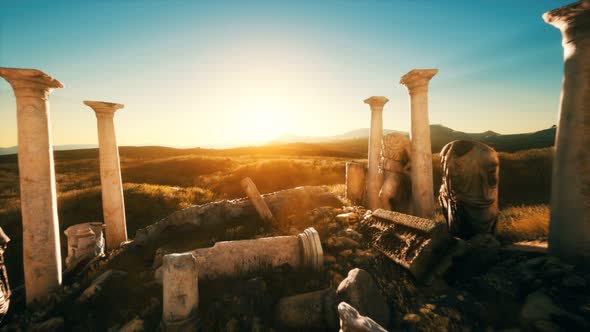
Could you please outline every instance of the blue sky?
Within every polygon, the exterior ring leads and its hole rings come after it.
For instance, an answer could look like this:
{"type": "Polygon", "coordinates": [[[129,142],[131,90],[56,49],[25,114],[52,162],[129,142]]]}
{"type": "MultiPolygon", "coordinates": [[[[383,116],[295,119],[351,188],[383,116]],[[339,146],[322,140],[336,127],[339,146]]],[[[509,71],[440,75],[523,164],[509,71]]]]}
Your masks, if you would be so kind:
{"type": "MultiPolygon", "coordinates": [[[[92,112],[81,100],[101,100],[126,104],[116,116],[119,145],[150,144],[185,146],[227,146],[259,143],[286,133],[314,136],[332,135],[369,126],[370,112],[362,100],[373,95],[383,95],[391,99],[384,110],[384,128],[403,130],[409,129],[409,103],[406,91],[398,82],[402,75],[414,68],[439,68],[439,73],[431,82],[429,98],[431,123],[440,123],[457,130],[476,132],[491,130],[503,133],[529,132],[546,128],[556,123],[563,68],[560,32],[542,21],[542,13],[572,2],[551,0],[489,1],[380,0],[290,1],[217,1],[149,0],[61,1],[0,0],[0,66],[41,69],[64,83],[65,88],[54,91],[50,98],[53,144],[96,143],[96,121],[92,112]]],[[[16,145],[16,121],[14,96],[9,85],[0,79],[0,146],[16,145]]]]}

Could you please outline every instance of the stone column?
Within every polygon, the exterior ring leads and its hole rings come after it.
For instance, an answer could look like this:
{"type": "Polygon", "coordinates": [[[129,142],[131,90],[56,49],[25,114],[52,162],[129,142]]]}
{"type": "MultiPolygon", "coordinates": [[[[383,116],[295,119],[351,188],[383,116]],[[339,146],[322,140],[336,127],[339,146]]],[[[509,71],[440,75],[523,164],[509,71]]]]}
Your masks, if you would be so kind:
{"type": "Polygon", "coordinates": [[[114,113],[125,106],[121,104],[95,101],[84,101],[84,104],[92,108],[95,112],[97,118],[97,122],[99,143],[99,153],[101,180],[103,213],[104,217],[106,240],[106,245],[107,249],[113,249],[119,247],[121,243],[127,241],[127,234],[123,191],[120,167],[119,155],[114,124],[114,113]]]}
{"type": "Polygon", "coordinates": [[[16,95],[18,139],[18,156],[23,234],[23,256],[26,299],[27,304],[42,298],[61,285],[61,257],[54,168],[49,119],[49,95],[54,88],[62,88],[63,84],[39,70],[29,69],[0,68],[0,75],[10,83],[16,95]]]}
{"type": "Polygon", "coordinates": [[[555,154],[553,166],[551,204],[551,212],[549,232],[549,253],[573,263],[590,262],[590,65],[590,1],[580,1],[543,14],[545,21],[561,30],[564,53],[565,66],[555,147],[555,154]]]}
{"type": "Polygon", "coordinates": [[[191,252],[197,261],[200,277],[207,279],[214,279],[238,276],[280,267],[286,264],[295,270],[307,269],[320,270],[323,265],[323,251],[318,233],[315,229],[309,228],[296,236],[281,236],[255,239],[251,240],[229,241],[217,242],[213,247],[197,249],[191,252]]]}
{"type": "Polygon", "coordinates": [[[165,331],[197,331],[196,317],[199,301],[197,262],[191,253],[183,253],[181,254],[170,254],[163,257],[163,310],[162,329],[165,331]]]}
{"type": "Polygon", "coordinates": [[[436,69],[426,69],[422,70],[416,69],[407,73],[401,78],[400,83],[406,87],[410,96],[411,120],[411,131],[410,135],[411,143],[411,171],[412,193],[412,207],[414,215],[423,218],[432,218],[434,215],[434,196],[431,143],[428,110],[428,86],[430,79],[439,71],[436,69]]]}
{"type": "Polygon", "coordinates": [[[366,180],[365,182],[366,174],[366,167],[363,163],[355,162],[346,162],[346,189],[345,196],[350,200],[352,204],[357,205],[362,205],[365,194],[366,180]]]}
{"type": "Polygon", "coordinates": [[[273,215],[253,181],[249,177],[245,177],[247,178],[242,179],[240,183],[244,192],[246,193],[250,201],[258,213],[261,218],[268,223],[273,225],[278,226],[276,221],[273,215]]]}
{"type": "Polygon", "coordinates": [[[364,100],[364,103],[369,104],[371,111],[371,122],[369,142],[368,153],[368,165],[366,190],[366,194],[365,198],[367,207],[372,210],[379,208],[380,202],[379,193],[382,183],[381,177],[379,171],[380,158],[383,132],[383,126],[382,113],[384,105],[389,101],[387,98],[380,96],[374,96],[364,100]]]}

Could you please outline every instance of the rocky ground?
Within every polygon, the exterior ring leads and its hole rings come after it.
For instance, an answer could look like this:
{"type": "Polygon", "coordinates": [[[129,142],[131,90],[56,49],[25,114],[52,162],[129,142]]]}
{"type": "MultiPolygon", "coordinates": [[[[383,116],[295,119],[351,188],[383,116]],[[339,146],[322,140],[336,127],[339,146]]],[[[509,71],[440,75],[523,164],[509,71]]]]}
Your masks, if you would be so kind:
{"type": "Polygon", "coordinates": [[[164,253],[210,246],[217,240],[233,240],[299,233],[308,227],[314,227],[319,232],[325,256],[323,271],[293,271],[289,266],[229,280],[200,281],[199,323],[202,331],[277,331],[300,330],[337,331],[339,326],[336,306],[343,300],[390,331],[581,331],[590,329],[590,269],[570,265],[539,252],[526,252],[503,247],[492,236],[481,236],[463,243],[465,254],[453,258],[453,264],[440,276],[426,282],[417,282],[411,274],[374,249],[358,228],[368,211],[361,207],[329,205],[303,211],[297,218],[282,218],[284,227],[280,231],[264,225],[253,218],[241,220],[214,234],[202,232],[183,232],[182,242],[171,235],[154,246],[128,246],[109,253],[65,276],[63,288],[46,302],[25,309],[22,290],[15,290],[9,314],[3,323],[2,331],[58,331],[62,330],[109,331],[151,331],[159,329],[162,312],[162,286],[153,275],[164,253]],[[317,291],[328,305],[320,308],[309,308],[317,317],[306,313],[296,327],[285,321],[281,305],[286,297],[317,291]]]}

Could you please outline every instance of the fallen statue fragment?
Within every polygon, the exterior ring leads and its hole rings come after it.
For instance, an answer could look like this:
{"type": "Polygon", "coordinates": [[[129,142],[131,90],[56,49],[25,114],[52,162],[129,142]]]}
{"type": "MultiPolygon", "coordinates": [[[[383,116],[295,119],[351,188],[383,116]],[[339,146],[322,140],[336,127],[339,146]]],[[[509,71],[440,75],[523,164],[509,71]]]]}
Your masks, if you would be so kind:
{"type": "Polygon", "coordinates": [[[445,224],[431,220],[380,209],[378,209],[362,221],[360,229],[367,239],[371,239],[374,247],[395,262],[408,270],[419,280],[424,280],[428,277],[428,273],[436,264],[438,259],[442,257],[454,242],[445,224]]]}

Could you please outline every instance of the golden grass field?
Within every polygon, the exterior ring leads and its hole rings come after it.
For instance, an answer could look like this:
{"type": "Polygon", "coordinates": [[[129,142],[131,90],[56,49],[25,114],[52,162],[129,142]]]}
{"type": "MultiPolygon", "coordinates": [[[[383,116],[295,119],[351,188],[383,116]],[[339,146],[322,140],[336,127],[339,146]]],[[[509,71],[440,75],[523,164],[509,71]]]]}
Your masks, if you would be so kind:
{"type": "MultiPolygon", "coordinates": [[[[355,140],[343,143],[309,144],[287,144],[274,146],[218,150],[194,149],[176,149],[157,147],[124,147],[120,149],[127,222],[129,236],[133,236],[136,230],[159,220],[174,211],[193,205],[224,199],[243,197],[239,181],[246,176],[252,178],[262,194],[303,185],[328,185],[337,193],[343,194],[345,178],[345,163],[351,160],[366,161],[366,141],[355,140]]],[[[548,148],[514,153],[500,153],[500,202],[502,209],[498,226],[498,236],[503,241],[529,240],[546,237],[548,228],[548,207],[552,154],[552,150],[548,148]]],[[[58,209],[62,242],[62,253],[66,253],[66,241],[63,230],[73,224],[102,220],[98,154],[96,149],[55,152],[55,164],[58,193],[58,209]]],[[[7,252],[7,261],[11,275],[15,273],[13,266],[20,266],[21,237],[22,231],[21,227],[17,161],[15,155],[0,156],[0,225],[13,240],[7,252]]],[[[435,174],[435,193],[441,184],[438,154],[433,159],[435,174]]]]}

